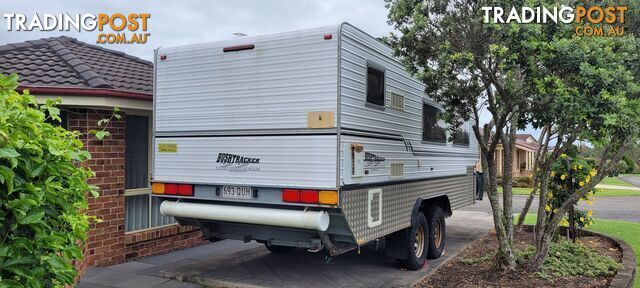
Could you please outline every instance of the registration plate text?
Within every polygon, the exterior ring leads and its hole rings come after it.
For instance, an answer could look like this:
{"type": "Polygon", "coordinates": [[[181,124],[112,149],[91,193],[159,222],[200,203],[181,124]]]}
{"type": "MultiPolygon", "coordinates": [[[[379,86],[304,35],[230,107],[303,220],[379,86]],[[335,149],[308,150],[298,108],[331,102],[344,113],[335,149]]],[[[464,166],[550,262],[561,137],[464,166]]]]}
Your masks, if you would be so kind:
{"type": "Polygon", "coordinates": [[[237,199],[251,199],[252,197],[252,191],[251,187],[243,186],[223,186],[222,189],[222,197],[224,198],[237,199]]]}

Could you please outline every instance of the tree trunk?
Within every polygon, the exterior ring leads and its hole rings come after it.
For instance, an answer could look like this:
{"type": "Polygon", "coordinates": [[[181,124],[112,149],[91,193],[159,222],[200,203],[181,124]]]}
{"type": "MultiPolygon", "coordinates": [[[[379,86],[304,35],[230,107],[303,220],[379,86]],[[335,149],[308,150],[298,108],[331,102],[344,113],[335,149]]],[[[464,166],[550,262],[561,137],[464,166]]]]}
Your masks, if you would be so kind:
{"type": "Polygon", "coordinates": [[[489,184],[489,177],[487,160],[485,155],[483,154],[485,153],[481,153],[481,165],[483,173],[482,172],[483,179],[483,183],[482,191],[485,191],[485,194],[488,190],[489,184]]]}
{"type": "Polygon", "coordinates": [[[546,153],[549,142],[552,134],[551,130],[549,126],[545,126],[542,130],[539,140],[543,143],[538,148],[536,152],[533,167],[533,179],[532,183],[533,189],[526,200],[525,204],[518,218],[518,222],[516,226],[516,230],[520,231],[522,228],[529,210],[538,190],[538,184],[540,181],[540,174],[538,170],[544,163],[546,158],[544,156],[546,153]]]}
{"type": "Polygon", "coordinates": [[[524,224],[526,216],[536,195],[537,189],[538,191],[534,180],[534,186],[532,191],[529,195],[525,202],[525,204],[518,218],[517,224],[516,226],[516,230],[521,231],[522,227],[524,224]]]}
{"type": "Polygon", "coordinates": [[[503,211],[502,220],[508,240],[510,244],[513,242],[513,193],[512,189],[513,175],[513,152],[515,148],[515,122],[513,122],[508,134],[504,135],[503,140],[503,173],[502,177],[503,199],[503,211]]]}
{"type": "Polygon", "coordinates": [[[569,236],[572,242],[575,243],[576,243],[576,238],[577,234],[576,232],[575,213],[575,209],[573,204],[570,208],[568,213],[569,217],[569,236]]]}
{"type": "Polygon", "coordinates": [[[487,155],[486,159],[487,159],[489,170],[487,171],[489,175],[489,188],[487,192],[491,206],[495,229],[496,229],[496,236],[498,241],[499,247],[496,257],[496,263],[502,270],[514,270],[516,266],[515,259],[512,248],[512,242],[509,237],[504,224],[497,191],[497,168],[493,162],[493,158],[487,155]]]}

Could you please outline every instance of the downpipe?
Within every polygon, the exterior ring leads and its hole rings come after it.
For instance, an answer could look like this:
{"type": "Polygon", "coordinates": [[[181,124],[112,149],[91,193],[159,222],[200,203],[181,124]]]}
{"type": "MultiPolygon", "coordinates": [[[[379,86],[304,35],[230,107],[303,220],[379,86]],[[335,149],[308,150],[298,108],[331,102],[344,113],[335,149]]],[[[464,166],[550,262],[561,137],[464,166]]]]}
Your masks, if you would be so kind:
{"type": "Polygon", "coordinates": [[[170,201],[163,201],[160,207],[160,211],[162,215],[175,217],[241,223],[296,228],[321,231],[325,231],[329,228],[330,219],[329,214],[325,211],[303,211],[268,208],[250,207],[210,204],[194,203],[170,201]]]}

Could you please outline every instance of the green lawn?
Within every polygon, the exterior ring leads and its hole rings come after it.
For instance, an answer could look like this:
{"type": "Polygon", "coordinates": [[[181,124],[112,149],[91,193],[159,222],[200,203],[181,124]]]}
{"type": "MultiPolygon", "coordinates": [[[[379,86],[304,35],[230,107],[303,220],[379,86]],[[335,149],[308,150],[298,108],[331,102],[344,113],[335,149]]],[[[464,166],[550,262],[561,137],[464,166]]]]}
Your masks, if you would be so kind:
{"type": "MultiPolygon", "coordinates": [[[[598,189],[598,191],[595,195],[596,197],[599,196],[640,196],[640,191],[625,190],[609,189],[598,189]]],[[[513,190],[513,194],[516,195],[529,195],[532,189],[530,188],[522,188],[514,187],[513,190]]],[[[502,188],[498,186],[498,192],[500,193],[502,192],[502,188]]]]}
{"type": "Polygon", "coordinates": [[[634,187],[633,185],[622,180],[617,177],[606,177],[598,184],[608,185],[612,185],[630,187],[634,187]]]}
{"type": "MultiPolygon", "coordinates": [[[[638,271],[640,271],[640,248],[640,230],[640,223],[632,222],[598,219],[594,219],[594,225],[587,229],[590,230],[617,238],[623,240],[633,248],[637,261],[638,271]]],[[[527,224],[535,224],[535,215],[529,215],[524,222],[527,224]]],[[[640,288],[640,277],[636,276],[634,283],[634,288],[640,288]]]]}

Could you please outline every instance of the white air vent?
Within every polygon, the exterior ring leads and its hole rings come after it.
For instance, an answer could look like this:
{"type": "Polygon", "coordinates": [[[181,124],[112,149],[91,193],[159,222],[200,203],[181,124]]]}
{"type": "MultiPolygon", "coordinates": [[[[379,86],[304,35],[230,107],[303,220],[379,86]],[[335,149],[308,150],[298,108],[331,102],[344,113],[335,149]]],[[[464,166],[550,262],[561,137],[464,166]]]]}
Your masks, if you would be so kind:
{"type": "Polygon", "coordinates": [[[404,176],[404,164],[402,163],[391,163],[390,166],[390,177],[400,177],[404,176]]]}
{"type": "Polygon", "coordinates": [[[402,95],[400,95],[392,92],[391,91],[390,96],[389,106],[396,109],[403,110],[405,109],[405,97],[402,95]]]}
{"type": "Polygon", "coordinates": [[[382,221],[382,190],[379,188],[368,191],[367,211],[367,226],[370,228],[375,227],[381,225],[382,221]]]}

